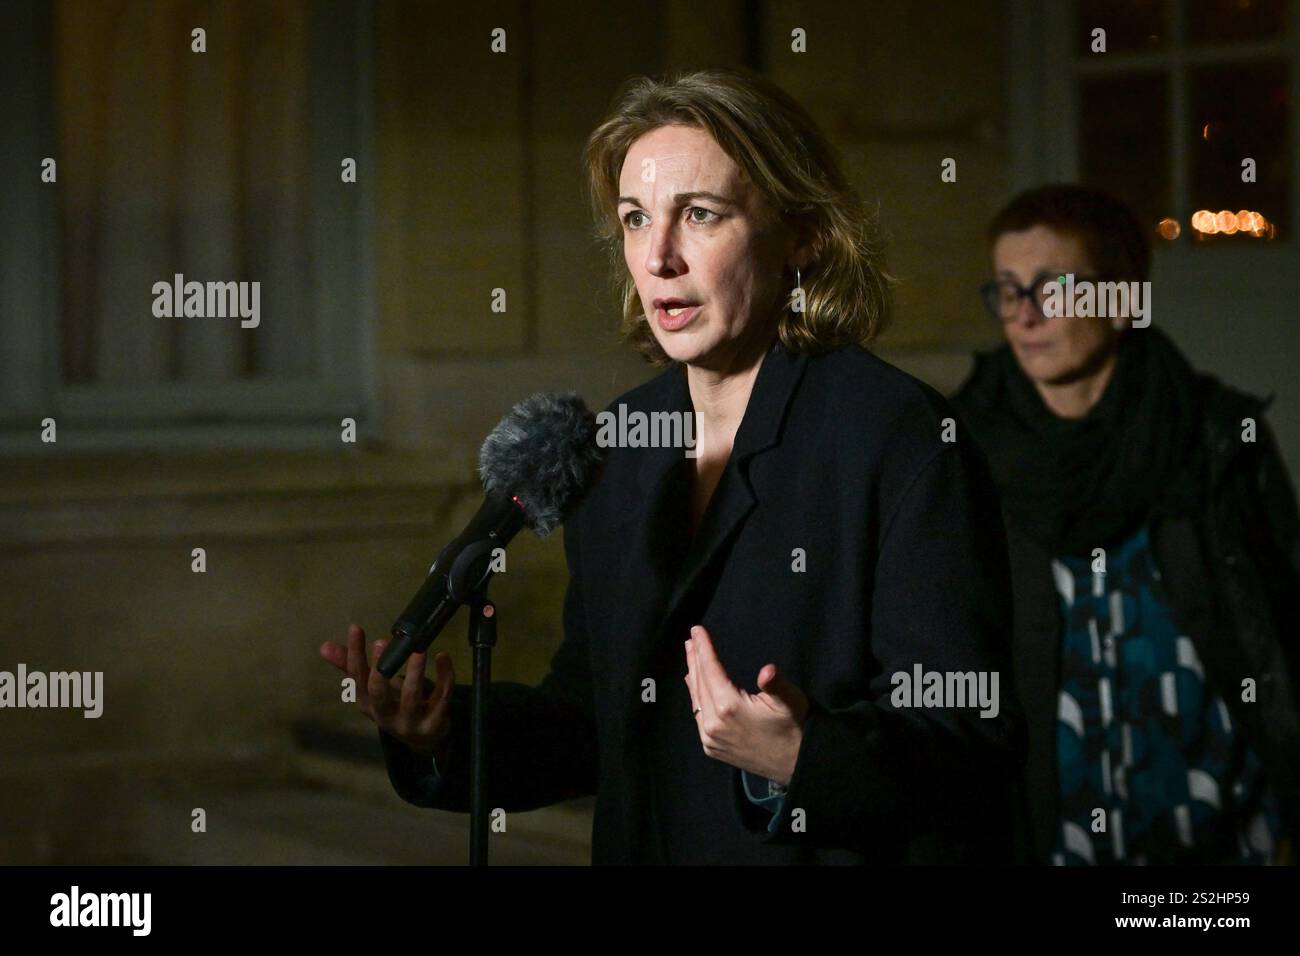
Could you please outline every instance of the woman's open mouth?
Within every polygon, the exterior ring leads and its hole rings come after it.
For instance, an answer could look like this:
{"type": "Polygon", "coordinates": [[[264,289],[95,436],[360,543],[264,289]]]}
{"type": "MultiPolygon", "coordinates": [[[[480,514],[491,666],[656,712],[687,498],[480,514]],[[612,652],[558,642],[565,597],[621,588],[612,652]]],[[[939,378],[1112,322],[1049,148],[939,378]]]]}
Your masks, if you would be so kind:
{"type": "Polygon", "coordinates": [[[657,321],[662,329],[669,332],[679,330],[692,321],[702,306],[698,305],[673,305],[666,308],[662,306],[656,308],[657,321]]]}

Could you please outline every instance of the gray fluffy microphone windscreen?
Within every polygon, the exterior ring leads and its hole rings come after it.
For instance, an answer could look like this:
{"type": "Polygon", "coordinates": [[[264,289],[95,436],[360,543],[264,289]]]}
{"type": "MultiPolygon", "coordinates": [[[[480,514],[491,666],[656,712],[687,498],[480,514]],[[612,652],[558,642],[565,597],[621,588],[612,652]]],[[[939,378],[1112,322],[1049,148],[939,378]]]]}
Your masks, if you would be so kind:
{"type": "Polygon", "coordinates": [[[601,475],[605,454],[596,441],[596,419],[576,393],[538,393],[518,403],[487,436],[480,450],[479,473],[486,493],[515,496],[523,507],[526,524],[541,538],[560,525],[601,475]]]}

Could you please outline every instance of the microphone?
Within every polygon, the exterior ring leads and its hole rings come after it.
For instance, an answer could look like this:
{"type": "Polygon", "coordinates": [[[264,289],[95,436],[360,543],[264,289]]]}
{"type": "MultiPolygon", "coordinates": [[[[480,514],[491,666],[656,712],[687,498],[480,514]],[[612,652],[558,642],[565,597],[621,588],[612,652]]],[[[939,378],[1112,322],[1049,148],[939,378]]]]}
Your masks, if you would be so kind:
{"type": "Polygon", "coordinates": [[[507,545],[524,525],[543,538],[563,522],[601,476],[605,453],[596,443],[596,420],[577,393],[538,393],[516,404],[485,439],[479,454],[479,473],[486,499],[462,532],[438,554],[423,584],[392,627],[392,638],[377,667],[385,677],[392,678],[411,653],[426,650],[459,608],[487,582],[493,572],[493,553],[507,545]]]}

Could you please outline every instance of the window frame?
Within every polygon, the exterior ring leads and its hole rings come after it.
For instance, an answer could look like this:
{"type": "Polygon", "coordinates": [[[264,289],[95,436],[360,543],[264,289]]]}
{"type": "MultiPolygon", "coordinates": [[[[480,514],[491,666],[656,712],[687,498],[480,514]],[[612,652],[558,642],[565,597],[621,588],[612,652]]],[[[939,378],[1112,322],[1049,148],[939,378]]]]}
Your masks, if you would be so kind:
{"type": "Polygon", "coordinates": [[[298,449],[339,447],[341,418],[356,419],[358,444],[379,439],[375,337],[377,328],[374,10],[371,1],[325,0],[311,3],[311,191],[318,196],[340,188],[357,190],[351,204],[324,204],[311,214],[309,270],[319,369],[310,379],[276,380],[274,374],[252,380],[200,384],[171,382],[132,385],[68,384],[61,381],[58,187],[39,182],[39,162],[44,156],[56,156],[52,69],[53,11],[43,0],[21,0],[13,6],[8,41],[0,41],[0,53],[10,53],[9,78],[22,81],[7,107],[12,148],[2,161],[8,184],[35,183],[6,189],[9,219],[0,236],[0,456],[115,450],[207,450],[215,448],[298,449]],[[349,156],[357,160],[357,183],[340,184],[340,160],[349,156]],[[49,416],[58,424],[57,442],[42,443],[40,422],[49,416]],[[353,107],[340,118],[338,103],[353,107]]]}
{"type": "MultiPolygon", "coordinates": [[[[1161,253],[1187,252],[1190,214],[1197,208],[1190,197],[1190,152],[1185,139],[1190,112],[1188,75],[1192,67],[1282,59],[1288,62],[1290,102],[1300,104],[1300,4],[1293,1],[1288,12],[1287,35],[1276,40],[1197,47],[1184,45],[1184,0],[1168,0],[1169,49],[1111,53],[1083,58],[1075,56],[1073,38],[1078,0],[1045,4],[1030,0],[1003,0],[1007,35],[1009,129],[1012,148],[1008,166],[1013,193],[1047,182],[1077,182],[1080,164],[1077,83],[1079,77],[1137,72],[1162,72],[1169,82],[1170,136],[1168,163],[1173,209],[1169,214],[1183,226],[1183,239],[1155,245],[1161,253]]],[[[1293,120],[1289,128],[1290,228],[1285,236],[1252,247],[1251,254],[1283,263],[1295,255],[1296,232],[1300,232],[1300,122],[1293,120]]],[[[1237,252],[1224,242],[1198,247],[1196,254],[1237,252]]]]}

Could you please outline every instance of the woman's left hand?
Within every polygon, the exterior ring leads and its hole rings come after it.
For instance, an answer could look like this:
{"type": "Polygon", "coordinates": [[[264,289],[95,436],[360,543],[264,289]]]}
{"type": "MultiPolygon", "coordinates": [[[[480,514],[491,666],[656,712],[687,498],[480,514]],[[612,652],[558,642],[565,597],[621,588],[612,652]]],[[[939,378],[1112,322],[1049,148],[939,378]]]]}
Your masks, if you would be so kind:
{"type": "Polygon", "coordinates": [[[709,634],[702,625],[691,629],[692,638],[685,643],[688,673],[685,678],[690,694],[700,737],[706,755],[787,786],[793,775],[802,738],[802,726],[809,708],[807,697],[801,689],[778,674],[775,664],[767,664],[760,670],[757,682],[760,693],[751,694],[733,684],[717,656],[709,634]]]}

